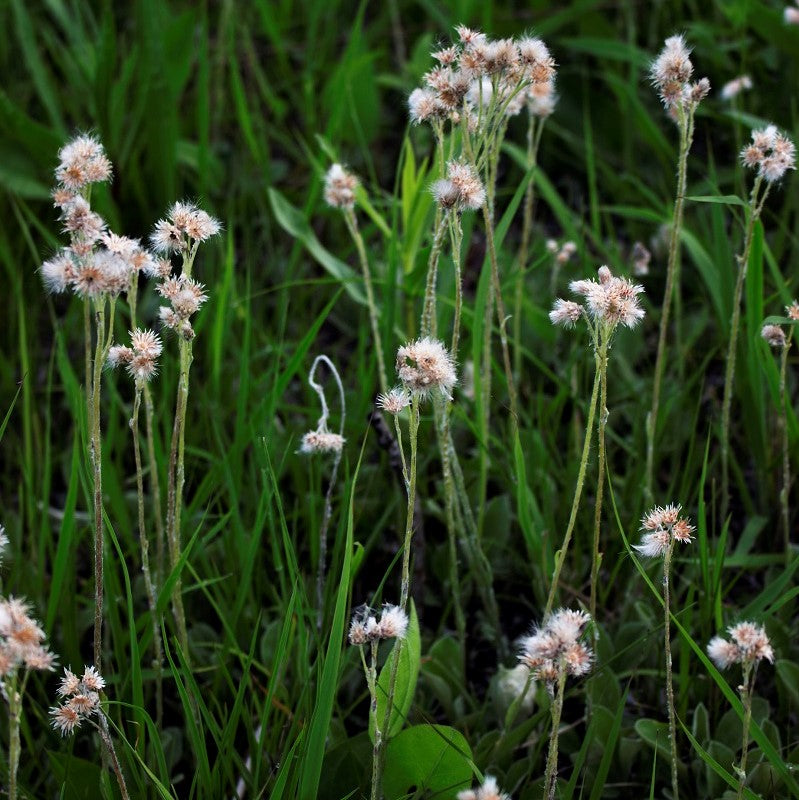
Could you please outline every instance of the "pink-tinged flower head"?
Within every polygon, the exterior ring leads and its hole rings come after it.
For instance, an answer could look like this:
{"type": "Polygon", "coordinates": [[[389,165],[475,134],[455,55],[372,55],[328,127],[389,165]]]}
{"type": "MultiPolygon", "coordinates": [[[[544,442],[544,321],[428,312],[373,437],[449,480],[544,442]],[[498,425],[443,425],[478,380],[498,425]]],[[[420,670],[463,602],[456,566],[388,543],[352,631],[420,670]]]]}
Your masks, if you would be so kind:
{"type": "Polygon", "coordinates": [[[376,405],[382,410],[389,414],[396,415],[400,413],[410,405],[410,397],[407,391],[402,387],[394,387],[387,393],[378,395],[376,405]]]}
{"type": "Polygon", "coordinates": [[[561,325],[568,328],[573,327],[581,317],[585,309],[578,303],[558,298],[549,314],[551,322],[556,325],[561,325]]]}
{"type": "Polygon", "coordinates": [[[342,209],[353,209],[355,202],[355,190],[359,184],[357,178],[340,164],[335,163],[330,166],[326,174],[324,184],[324,196],[327,203],[332,207],[342,209]]]}
{"type": "Polygon", "coordinates": [[[585,297],[585,304],[591,317],[614,328],[619,324],[632,328],[636,327],[645,315],[638,297],[644,290],[642,286],[633,283],[625,278],[613,276],[608,266],[601,266],[598,271],[598,281],[590,280],[579,280],[570,282],[571,292],[585,297]]]}
{"type": "Polygon", "coordinates": [[[468,209],[475,210],[481,208],[485,201],[485,190],[479,177],[469,165],[458,161],[450,161],[447,165],[447,178],[435,182],[432,187],[432,192],[436,201],[442,208],[460,211],[468,209]]]}
{"type": "Polygon", "coordinates": [[[406,637],[409,622],[407,613],[401,607],[394,605],[386,604],[383,609],[378,623],[378,627],[380,638],[386,639],[390,638],[403,639],[406,637]]]}
{"type": "Polygon", "coordinates": [[[457,795],[457,800],[511,800],[510,795],[499,790],[497,780],[493,776],[485,775],[484,782],[478,787],[474,789],[460,791],[457,795]]]}
{"type": "Polygon", "coordinates": [[[773,663],[774,659],[773,649],[764,627],[745,621],[729,627],[730,641],[718,636],[714,637],[709,643],[707,649],[709,657],[714,661],[719,668],[725,669],[735,663],[751,665],[764,659],[773,663]]]}
{"type": "Polygon", "coordinates": [[[721,98],[728,101],[733,99],[738,96],[741,92],[751,89],[753,84],[751,78],[747,75],[742,75],[723,85],[720,94],[721,98]]]}
{"type": "Polygon", "coordinates": [[[53,293],[61,293],[67,290],[75,275],[75,267],[74,262],[69,250],[64,249],[58,253],[55,257],[44,262],[41,267],[42,280],[48,292],[53,293]]]}
{"type": "Polygon", "coordinates": [[[740,661],[741,655],[740,649],[733,643],[728,641],[721,637],[715,636],[709,643],[707,647],[708,655],[715,664],[721,669],[725,669],[737,662],[740,661]]]}
{"type": "Polygon", "coordinates": [[[79,729],[82,718],[79,712],[68,705],[56,707],[50,709],[49,713],[52,718],[51,725],[55,730],[60,732],[63,737],[73,733],[78,727],[79,729]]]}
{"type": "Polygon", "coordinates": [[[762,338],[772,347],[777,348],[786,346],[786,334],[780,326],[771,324],[762,325],[761,334],[762,338]]]}
{"type": "Polygon", "coordinates": [[[775,126],[770,125],[765,128],[752,131],[752,142],[741,150],[741,160],[744,165],[750,168],[756,169],[759,176],[769,183],[777,182],[782,179],[787,171],[796,169],[795,147],[792,141],[786,136],[780,133],[775,126]]]}
{"type": "Polygon", "coordinates": [[[567,675],[578,676],[588,672],[593,661],[593,652],[581,639],[591,618],[586,612],[560,609],[551,614],[542,626],[535,628],[530,635],[522,639],[520,644],[519,661],[534,673],[536,679],[551,685],[564,670],[567,675]]]}
{"type": "Polygon", "coordinates": [[[340,453],[346,440],[341,435],[327,431],[314,430],[308,432],[303,435],[301,443],[300,452],[307,454],[318,453],[340,453]]]}
{"type": "Polygon", "coordinates": [[[103,182],[110,179],[112,171],[111,163],[106,156],[102,145],[96,137],[88,135],[80,135],[63,146],[58,154],[59,162],[55,172],[56,178],[62,188],[72,191],[77,191],[92,183],[103,182]]]}
{"type": "Polygon", "coordinates": [[[429,89],[417,88],[410,93],[408,100],[408,108],[411,121],[415,124],[419,124],[426,121],[439,118],[444,116],[446,110],[439,99],[437,92],[429,89]]]}
{"type": "Polygon", "coordinates": [[[786,312],[789,318],[793,321],[799,321],[799,302],[794,300],[790,306],[786,306],[786,312]]]}
{"type": "Polygon", "coordinates": [[[400,380],[407,391],[425,400],[434,389],[440,391],[443,396],[450,399],[452,390],[457,381],[455,366],[451,356],[441,341],[426,337],[399,347],[395,366],[400,380]]]}
{"type": "Polygon", "coordinates": [[[633,546],[641,555],[647,557],[660,557],[666,554],[673,542],[689,543],[694,539],[692,535],[695,529],[686,518],[681,516],[681,506],[677,504],[671,504],[664,507],[657,507],[648,512],[641,520],[641,529],[645,532],[640,544],[633,546]]]}

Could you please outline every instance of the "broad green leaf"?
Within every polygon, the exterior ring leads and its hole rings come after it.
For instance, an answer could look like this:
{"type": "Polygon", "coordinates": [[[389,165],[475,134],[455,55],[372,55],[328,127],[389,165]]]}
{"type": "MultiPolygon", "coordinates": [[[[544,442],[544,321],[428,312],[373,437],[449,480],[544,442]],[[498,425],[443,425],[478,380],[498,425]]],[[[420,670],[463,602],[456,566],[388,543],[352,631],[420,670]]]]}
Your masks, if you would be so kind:
{"type": "Polygon", "coordinates": [[[703,195],[701,196],[686,196],[685,199],[692,202],[709,203],[725,205],[733,205],[744,206],[746,205],[742,199],[736,195],[703,195]]]}
{"type": "MultiPolygon", "coordinates": [[[[412,703],[420,668],[421,644],[418,619],[413,602],[411,602],[409,625],[406,640],[395,640],[394,648],[401,647],[397,671],[393,703],[388,730],[383,732],[384,741],[390,739],[398,733],[403,727],[412,703]]],[[[391,669],[395,652],[393,647],[378,677],[377,696],[377,720],[382,726],[385,716],[391,669]]],[[[370,717],[369,735],[374,742],[374,723],[370,717]]]]}
{"type": "Polygon", "coordinates": [[[426,798],[451,798],[470,785],[473,772],[471,764],[471,750],[464,736],[454,728],[440,725],[417,725],[404,730],[388,744],[383,782],[383,789],[386,800],[396,800],[407,797],[415,792],[426,798]]]}

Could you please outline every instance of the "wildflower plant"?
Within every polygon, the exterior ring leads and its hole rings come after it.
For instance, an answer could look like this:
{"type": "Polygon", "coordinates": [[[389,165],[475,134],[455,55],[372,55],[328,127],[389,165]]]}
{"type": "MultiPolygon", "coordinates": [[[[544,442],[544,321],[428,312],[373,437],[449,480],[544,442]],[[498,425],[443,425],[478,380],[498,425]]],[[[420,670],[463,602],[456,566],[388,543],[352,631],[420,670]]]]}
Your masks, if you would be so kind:
{"type": "MultiPolygon", "coordinates": [[[[157,609],[157,586],[150,563],[150,544],[145,517],[145,501],[144,478],[139,430],[140,410],[143,394],[158,371],[157,359],[161,356],[163,347],[160,337],[152,330],[137,328],[130,333],[131,346],[115,345],[109,348],[107,359],[108,366],[114,368],[123,366],[134,382],[135,392],[132,412],[129,424],[132,434],[136,475],[137,497],[137,515],[142,568],[151,618],[155,656],[153,662],[156,672],[156,717],[160,724],[163,713],[163,647],[161,635],[162,618],[157,609]]],[[[160,504],[156,508],[156,516],[160,515],[160,504]]],[[[163,543],[158,541],[162,549],[163,543]]]]}
{"type": "MultiPolygon", "coordinates": [[[[179,373],[170,449],[167,489],[166,538],[171,570],[177,569],[181,551],[181,518],[185,477],[185,434],[191,364],[193,360],[193,342],[195,334],[191,319],[208,298],[204,286],[193,278],[192,273],[199,246],[221,232],[221,225],[217,220],[191,202],[176,202],[170,208],[167,215],[156,223],[150,238],[153,249],[164,257],[164,268],[159,271],[160,282],[156,291],[170,303],[161,307],[159,313],[162,324],[177,335],[179,356],[179,373]],[[174,277],[171,271],[171,260],[174,256],[180,259],[180,272],[174,277]]],[[[173,584],[171,600],[180,643],[185,655],[189,659],[188,638],[182,595],[182,584],[179,574],[173,584]]]]}
{"type": "Polygon", "coordinates": [[[618,327],[636,328],[645,315],[639,297],[644,288],[623,277],[614,276],[606,265],[598,269],[598,280],[577,280],[570,283],[571,292],[583,298],[583,303],[557,298],[549,315],[552,324],[572,329],[579,321],[584,321],[588,330],[595,357],[595,373],[578,476],[568,523],[562,546],[555,557],[555,569],[549,594],[545,614],[549,613],[552,608],[562,569],[574,529],[584,484],[596,411],[599,402],[598,437],[598,478],[595,508],[590,606],[592,619],[596,612],[596,587],[601,557],[599,551],[601,518],[605,470],[605,430],[608,418],[607,399],[607,370],[609,353],[613,337],[618,327]]]}
{"type": "Polygon", "coordinates": [[[583,611],[559,609],[545,618],[544,623],[521,641],[518,660],[529,669],[532,677],[545,684],[553,699],[550,707],[551,729],[544,784],[544,797],[548,800],[554,800],[557,792],[557,768],[559,731],[567,676],[582,676],[589,672],[594,659],[594,652],[583,640],[588,625],[591,621],[591,616],[583,611]]]}
{"type": "Polygon", "coordinates": [[[110,733],[106,712],[102,704],[102,697],[106,684],[105,678],[92,666],[86,666],[81,677],[66,668],[58,689],[60,704],[50,709],[51,726],[63,736],[73,735],[84,722],[94,728],[99,734],[109,758],[122,798],[126,800],[130,797],[122,769],[110,733]]]}
{"type": "Polygon", "coordinates": [[[672,794],[675,799],[679,797],[679,790],[677,766],[679,762],[678,757],[676,735],[676,715],[672,671],[671,640],[671,596],[670,587],[671,567],[674,548],[676,543],[689,544],[693,539],[694,527],[689,520],[681,515],[681,505],[670,504],[664,507],[657,507],[648,512],[641,521],[641,530],[645,532],[640,543],[634,546],[640,555],[649,558],[663,558],[664,626],[664,635],[666,674],[666,688],[669,723],[669,735],[671,751],[671,766],[672,794]]]}
{"type": "Polygon", "coordinates": [[[738,267],[730,325],[730,336],[727,351],[721,422],[722,518],[726,518],[730,499],[729,480],[730,419],[735,378],[741,308],[744,284],[756,226],[771,188],[779,183],[788,171],[796,168],[795,146],[789,138],[779,132],[775,126],[771,126],[753,131],[751,143],[743,148],[740,157],[744,166],[755,171],[755,177],[745,213],[744,239],[742,252],[737,258],[738,267]]]}
{"type": "Polygon", "coordinates": [[[308,375],[308,382],[319,398],[322,412],[315,429],[305,433],[302,438],[300,452],[307,454],[332,454],[333,460],[331,475],[325,495],[323,517],[319,535],[319,548],[317,574],[317,620],[320,630],[323,618],[323,592],[326,567],[328,531],[332,513],[332,499],[335,488],[345,440],[343,435],[346,417],[346,405],[344,391],[340,376],[333,362],[324,354],[315,358],[308,375]],[[328,427],[330,412],[323,387],[316,379],[316,372],[320,364],[324,364],[330,372],[338,390],[341,413],[338,433],[331,432],[328,427]]]}
{"type": "MultiPolygon", "coordinates": [[[[34,671],[50,671],[54,669],[55,657],[45,643],[46,636],[39,624],[32,616],[30,606],[18,597],[0,598],[0,693],[8,708],[9,718],[8,761],[8,798],[16,800],[18,795],[17,776],[21,751],[20,732],[23,702],[30,674],[34,671]]],[[[4,539],[3,548],[7,542],[3,529],[0,525],[0,536],[4,539]]]]}
{"type": "MultiPolygon", "coordinates": [[[[691,83],[694,68],[690,58],[691,53],[682,34],[667,38],[662,50],[650,67],[650,78],[667,112],[677,125],[679,137],[677,187],[669,238],[666,280],[661,313],[656,361],[653,382],[651,409],[647,421],[647,453],[645,479],[645,491],[648,501],[652,498],[654,446],[657,432],[661,384],[667,356],[666,348],[671,305],[672,301],[680,303],[679,252],[687,178],[687,162],[694,135],[694,119],[697,108],[710,91],[710,83],[706,77],[691,83]]],[[[677,314],[677,327],[679,332],[679,314],[677,314]]]]}
{"type": "Polygon", "coordinates": [[[742,669],[742,682],[739,687],[744,711],[741,756],[740,765],[735,769],[739,779],[736,798],[740,800],[743,796],[747,778],[746,767],[749,743],[749,729],[751,722],[754,685],[758,666],[764,660],[774,663],[774,652],[765,628],[752,622],[741,622],[728,628],[729,640],[716,635],[707,646],[708,655],[720,669],[727,669],[736,664],[740,664],[742,669]]]}
{"type": "MultiPolygon", "coordinates": [[[[378,719],[378,686],[377,669],[378,647],[381,640],[396,639],[395,652],[399,651],[399,643],[406,638],[409,622],[407,613],[400,606],[385,604],[379,616],[369,607],[364,605],[356,609],[351,620],[348,637],[349,643],[358,647],[370,696],[370,722],[374,732],[371,789],[371,800],[376,800],[380,797],[382,760],[384,743],[383,732],[388,730],[383,721],[378,719]],[[367,665],[365,645],[369,645],[369,660],[367,665]]],[[[390,718],[390,710],[386,716],[386,723],[390,718]]]]}
{"type": "Polygon", "coordinates": [[[764,324],[760,334],[770,347],[779,353],[779,411],[777,419],[781,451],[781,485],[779,497],[786,560],[791,558],[789,493],[791,482],[790,456],[787,420],[787,411],[789,400],[787,389],[787,366],[789,352],[792,344],[795,325],[799,322],[799,302],[793,301],[786,309],[787,319],[791,323],[787,328],[787,334],[780,324],[764,324]]]}

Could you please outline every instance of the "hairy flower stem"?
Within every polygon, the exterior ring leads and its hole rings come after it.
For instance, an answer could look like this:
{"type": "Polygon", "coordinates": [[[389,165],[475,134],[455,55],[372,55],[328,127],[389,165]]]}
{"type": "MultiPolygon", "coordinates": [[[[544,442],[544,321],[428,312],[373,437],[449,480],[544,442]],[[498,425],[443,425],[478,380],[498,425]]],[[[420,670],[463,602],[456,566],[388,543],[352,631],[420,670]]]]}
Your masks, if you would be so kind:
{"type": "Polygon", "coordinates": [[[749,744],[749,729],[751,724],[752,710],[752,699],[756,670],[756,665],[749,661],[743,661],[743,680],[740,688],[742,704],[744,709],[741,758],[740,765],[736,769],[739,779],[736,796],[736,800],[742,800],[746,782],[746,766],[749,744]]]}
{"type": "Polygon", "coordinates": [[[789,443],[787,431],[787,407],[788,399],[786,387],[787,360],[793,334],[794,327],[790,326],[780,357],[780,380],[779,384],[780,412],[778,416],[778,421],[782,453],[782,486],[779,494],[783,527],[784,544],[786,565],[790,562],[791,554],[789,505],[788,501],[791,478],[790,472],[789,443]]]}
{"type": "Polygon", "coordinates": [[[345,221],[356,248],[363,276],[374,343],[377,356],[380,386],[383,393],[388,391],[388,382],[381,336],[380,332],[377,308],[375,300],[370,268],[365,246],[354,210],[347,207],[344,211],[345,221]]]}
{"type": "Polygon", "coordinates": [[[162,517],[162,506],[160,482],[154,444],[155,440],[154,407],[151,391],[149,385],[145,384],[143,391],[145,414],[146,445],[151,494],[155,511],[154,515],[156,536],[156,558],[155,581],[157,586],[162,586],[165,575],[165,546],[164,527],[162,517]]]}
{"type": "Polygon", "coordinates": [[[760,192],[763,182],[762,177],[758,175],[753,186],[750,199],[742,254],[738,258],[738,273],[735,288],[726,363],[725,378],[722,408],[721,437],[722,489],[721,520],[726,520],[729,509],[729,459],[730,425],[732,398],[734,386],[742,297],[754,233],[755,224],[759,218],[769,190],[769,184],[766,184],[761,197],[760,192]]]}
{"type": "MultiPolygon", "coordinates": [[[[590,589],[590,613],[592,621],[597,619],[596,612],[598,580],[602,555],[599,551],[600,545],[601,520],[605,478],[605,463],[606,459],[605,440],[605,432],[608,418],[607,399],[607,375],[609,340],[609,332],[603,331],[598,349],[595,354],[597,372],[600,376],[600,391],[597,452],[598,460],[597,492],[596,496],[590,589]]],[[[595,640],[598,632],[596,623],[593,627],[595,640]]]]}
{"type": "Polygon", "coordinates": [[[545,786],[544,797],[548,800],[555,800],[557,791],[557,773],[559,730],[563,704],[567,672],[565,663],[560,663],[559,668],[557,687],[550,710],[552,726],[550,737],[546,766],[544,786],[545,786]]]}
{"type": "Polygon", "coordinates": [[[462,651],[465,652],[466,630],[466,621],[462,605],[458,564],[458,555],[457,532],[455,517],[456,499],[456,491],[452,472],[451,451],[448,445],[450,437],[450,402],[443,398],[437,398],[434,407],[439,449],[441,457],[445,499],[445,512],[448,538],[450,591],[452,596],[457,634],[462,651]]]}
{"type": "Polygon", "coordinates": [[[130,796],[128,792],[123,772],[114,747],[104,712],[99,713],[99,722],[95,724],[105,747],[105,751],[109,756],[112,769],[116,778],[122,800],[130,800],[130,796]]]}
{"type": "Polygon", "coordinates": [[[380,756],[382,744],[382,734],[377,717],[377,658],[378,642],[373,640],[370,644],[370,661],[368,667],[365,660],[364,649],[362,645],[359,649],[370,695],[370,716],[374,732],[372,768],[371,800],[378,800],[378,795],[380,779],[380,756]]]}
{"type": "Polygon", "coordinates": [[[676,736],[676,716],[673,683],[670,626],[670,576],[671,560],[673,552],[673,540],[671,540],[664,555],[664,563],[663,567],[664,573],[663,581],[664,589],[664,637],[666,672],[666,687],[669,722],[669,734],[671,753],[671,770],[672,796],[673,800],[678,800],[679,796],[678,775],[678,758],[676,736]]]}
{"type": "Polygon", "coordinates": [[[687,173],[687,161],[693,137],[693,111],[689,111],[686,118],[684,110],[680,110],[679,128],[680,136],[678,163],[678,182],[669,241],[666,281],[660,325],[652,394],[652,405],[646,421],[647,449],[645,480],[645,497],[648,504],[652,503],[653,493],[654,450],[657,427],[661,385],[666,360],[666,346],[671,304],[675,290],[675,285],[679,267],[679,256],[687,173]]]}
{"type": "Polygon", "coordinates": [[[102,490],[102,452],[100,403],[101,399],[102,370],[107,350],[106,339],[110,341],[113,322],[112,315],[108,336],[106,337],[105,298],[96,301],[95,312],[96,341],[91,388],[91,421],[90,458],[93,469],[93,511],[94,533],[94,566],[95,588],[94,611],[93,652],[94,666],[101,671],[104,588],[103,563],[104,536],[102,490]]]}
{"type": "Polygon", "coordinates": [[[428,267],[421,323],[421,336],[437,336],[436,303],[436,292],[438,268],[443,242],[448,229],[447,222],[448,214],[440,215],[436,224],[431,251],[428,261],[428,267]]]}
{"type": "Polygon", "coordinates": [[[18,678],[16,671],[12,673],[8,684],[4,685],[3,690],[9,710],[8,783],[8,800],[17,800],[17,779],[19,760],[21,751],[20,736],[20,729],[22,701],[29,672],[25,671],[20,687],[16,686],[18,678]]]}
{"type": "MultiPolygon", "coordinates": [[[[181,337],[179,343],[179,361],[180,367],[170,455],[169,470],[166,535],[170,559],[170,567],[173,571],[177,569],[180,558],[181,517],[183,489],[185,478],[185,422],[189,390],[189,376],[192,359],[192,343],[181,337]]],[[[172,606],[180,644],[188,664],[190,657],[188,646],[188,638],[182,596],[182,580],[178,572],[172,590],[172,606]]]]}
{"type": "MultiPolygon", "coordinates": [[[[417,480],[417,451],[419,420],[420,416],[419,407],[420,399],[413,393],[409,410],[409,433],[410,451],[408,472],[406,524],[402,550],[402,565],[400,599],[399,607],[407,612],[410,589],[410,558],[417,480]]],[[[397,639],[393,648],[385,713],[381,729],[385,734],[387,742],[390,729],[391,714],[393,709],[395,689],[401,651],[404,644],[404,639],[397,639]]],[[[385,762],[385,748],[381,748],[378,759],[377,773],[373,777],[373,797],[381,798],[382,774],[385,762]]]]}
{"type": "Polygon", "coordinates": [[[555,568],[544,614],[544,619],[548,616],[552,609],[559,582],[560,576],[574,529],[582,492],[584,485],[596,410],[601,380],[600,372],[596,369],[589,407],[582,452],[575,491],[568,523],[562,547],[555,555],[555,568]]]}
{"type": "MultiPolygon", "coordinates": [[[[525,273],[529,257],[529,251],[532,234],[535,190],[532,174],[526,188],[523,208],[522,229],[520,244],[517,256],[517,268],[515,288],[513,321],[514,357],[514,374],[519,378],[521,374],[522,348],[521,341],[522,313],[525,273]]],[[[537,154],[544,123],[537,125],[537,118],[533,113],[529,112],[527,136],[526,167],[528,173],[537,166],[537,154]]]]}
{"type": "Polygon", "coordinates": [[[143,387],[137,384],[130,424],[133,439],[136,474],[139,536],[141,551],[142,567],[152,623],[155,654],[153,665],[156,672],[156,721],[159,728],[163,717],[163,654],[160,619],[157,610],[157,597],[149,562],[149,542],[145,522],[144,497],[144,486],[138,423],[143,387]]]}

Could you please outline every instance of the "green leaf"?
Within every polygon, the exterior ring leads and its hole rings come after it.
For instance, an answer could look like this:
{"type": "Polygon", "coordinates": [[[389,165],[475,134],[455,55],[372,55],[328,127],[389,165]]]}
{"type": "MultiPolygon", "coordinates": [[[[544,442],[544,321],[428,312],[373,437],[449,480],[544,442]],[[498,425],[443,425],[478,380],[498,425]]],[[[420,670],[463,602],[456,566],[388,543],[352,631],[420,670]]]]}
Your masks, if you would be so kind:
{"type": "Polygon", "coordinates": [[[704,203],[709,203],[727,205],[745,206],[746,205],[742,199],[736,195],[705,195],[703,196],[687,196],[684,198],[688,201],[704,203]]]}
{"type": "MultiPolygon", "coordinates": [[[[377,689],[377,720],[382,724],[385,716],[391,669],[394,657],[394,648],[401,647],[397,671],[393,704],[388,730],[382,732],[384,742],[392,738],[401,730],[409,712],[413,699],[420,668],[421,644],[418,619],[413,602],[411,602],[409,626],[406,639],[396,641],[380,673],[377,689]]],[[[374,723],[370,716],[369,735],[374,743],[374,723]]]]}
{"type": "Polygon", "coordinates": [[[279,192],[273,188],[268,188],[268,195],[276,220],[281,227],[303,244],[311,256],[333,277],[340,282],[353,299],[362,304],[367,304],[360,287],[361,279],[354,270],[327,250],[321,243],[312,229],[308,221],[299,210],[295,207],[279,192]]]}
{"type": "Polygon", "coordinates": [[[429,798],[452,798],[460,790],[466,789],[470,785],[473,772],[470,747],[462,734],[453,728],[440,725],[417,725],[404,730],[388,744],[383,781],[383,789],[386,800],[398,800],[412,794],[429,798]]]}
{"type": "Polygon", "coordinates": [[[325,744],[329,731],[337,690],[338,678],[346,621],[345,616],[350,583],[350,576],[353,542],[354,517],[353,512],[358,470],[360,466],[360,459],[352,483],[352,489],[349,501],[344,557],[328,644],[321,672],[313,715],[309,727],[298,796],[302,800],[313,800],[317,797],[325,749],[325,744]]]}

